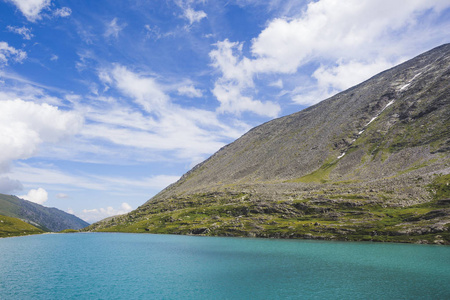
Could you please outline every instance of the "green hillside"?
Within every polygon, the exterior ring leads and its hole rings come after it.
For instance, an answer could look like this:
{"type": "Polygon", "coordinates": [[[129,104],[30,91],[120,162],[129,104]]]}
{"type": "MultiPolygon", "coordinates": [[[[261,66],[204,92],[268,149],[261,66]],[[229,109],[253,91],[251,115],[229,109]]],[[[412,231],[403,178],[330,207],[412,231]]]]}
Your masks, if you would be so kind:
{"type": "Polygon", "coordinates": [[[23,221],[19,219],[0,215],[0,237],[5,237],[20,236],[27,235],[44,233],[44,231],[23,221]]]}

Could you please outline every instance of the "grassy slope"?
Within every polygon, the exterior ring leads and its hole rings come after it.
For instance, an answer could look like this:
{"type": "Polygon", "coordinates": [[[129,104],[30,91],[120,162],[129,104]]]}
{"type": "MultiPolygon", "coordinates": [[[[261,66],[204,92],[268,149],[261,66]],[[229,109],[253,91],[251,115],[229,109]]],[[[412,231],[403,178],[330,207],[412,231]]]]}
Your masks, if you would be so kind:
{"type": "Polygon", "coordinates": [[[5,237],[20,236],[27,235],[44,233],[44,231],[25,222],[19,219],[11,217],[0,215],[0,237],[5,237]]]}
{"type": "Polygon", "coordinates": [[[372,201],[365,195],[349,194],[326,196],[316,194],[305,200],[288,199],[277,201],[263,201],[253,200],[251,195],[242,193],[230,194],[213,193],[192,195],[184,199],[178,198],[170,202],[157,203],[135,214],[113,218],[102,228],[97,228],[98,231],[141,232],[179,234],[198,234],[216,236],[238,236],[292,238],[308,238],[323,239],[429,243],[450,244],[449,224],[440,224],[446,217],[450,208],[450,190],[449,186],[450,175],[437,177],[429,187],[434,199],[430,202],[406,207],[392,206],[388,207],[382,202],[372,201]]]}

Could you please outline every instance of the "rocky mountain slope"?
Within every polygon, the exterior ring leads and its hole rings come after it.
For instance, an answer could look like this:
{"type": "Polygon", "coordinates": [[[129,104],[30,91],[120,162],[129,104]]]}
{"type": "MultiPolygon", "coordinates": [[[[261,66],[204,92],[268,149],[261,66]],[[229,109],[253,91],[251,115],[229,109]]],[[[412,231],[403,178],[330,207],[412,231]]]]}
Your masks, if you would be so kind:
{"type": "Polygon", "coordinates": [[[50,208],[25,200],[21,199],[15,196],[0,194],[0,215],[21,219],[22,220],[45,231],[52,231],[57,232],[66,229],[80,229],[89,225],[90,224],[71,214],[66,213],[56,208],[50,208]]]}
{"type": "Polygon", "coordinates": [[[449,227],[450,223],[450,155],[450,44],[446,44],[421,55],[300,112],[268,122],[251,130],[236,141],[226,146],[187,173],[178,181],[129,214],[108,219],[92,225],[85,230],[271,237],[390,241],[436,243],[450,243],[449,227]]]}

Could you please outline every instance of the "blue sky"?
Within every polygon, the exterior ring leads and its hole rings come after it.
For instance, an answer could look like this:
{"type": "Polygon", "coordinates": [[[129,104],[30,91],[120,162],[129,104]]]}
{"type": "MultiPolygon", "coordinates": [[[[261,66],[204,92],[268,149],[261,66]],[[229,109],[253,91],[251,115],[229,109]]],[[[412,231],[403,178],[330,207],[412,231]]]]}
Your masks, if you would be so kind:
{"type": "Polygon", "coordinates": [[[129,1],[97,0],[93,1],[19,0],[0,0],[0,192],[17,195],[29,200],[69,212],[91,222],[136,208],[197,164],[256,125],[303,109],[373,76],[377,73],[449,41],[450,25],[450,1],[413,0],[395,1],[380,0],[256,1],[251,0],[217,1],[173,0],[129,1]]]}

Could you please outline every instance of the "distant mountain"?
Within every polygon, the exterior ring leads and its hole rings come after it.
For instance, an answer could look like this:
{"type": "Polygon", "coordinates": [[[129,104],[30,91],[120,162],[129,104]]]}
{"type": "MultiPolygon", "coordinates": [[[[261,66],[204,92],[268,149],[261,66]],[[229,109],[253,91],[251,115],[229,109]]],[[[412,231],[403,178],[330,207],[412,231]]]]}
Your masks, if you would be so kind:
{"type": "Polygon", "coordinates": [[[80,229],[89,225],[90,224],[73,215],[55,208],[50,208],[25,200],[19,198],[15,196],[0,194],[0,215],[18,218],[46,231],[52,231],[57,232],[66,229],[80,229]]]}
{"type": "Polygon", "coordinates": [[[17,218],[9,217],[0,215],[0,238],[4,237],[8,237],[35,234],[44,233],[44,231],[36,227],[17,218]]]}
{"type": "Polygon", "coordinates": [[[92,225],[85,230],[270,237],[389,241],[433,243],[450,243],[450,189],[450,44],[446,44],[421,55],[300,112],[268,122],[251,130],[236,141],[226,146],[187,173],[177,182],[168,187],[137,209],[125,215],[107,219],[92,225]]]}

